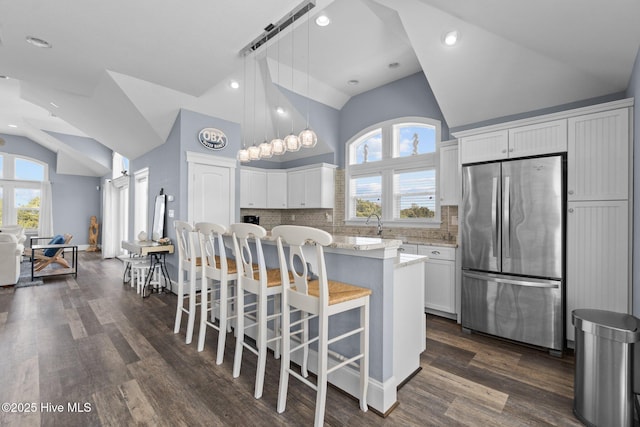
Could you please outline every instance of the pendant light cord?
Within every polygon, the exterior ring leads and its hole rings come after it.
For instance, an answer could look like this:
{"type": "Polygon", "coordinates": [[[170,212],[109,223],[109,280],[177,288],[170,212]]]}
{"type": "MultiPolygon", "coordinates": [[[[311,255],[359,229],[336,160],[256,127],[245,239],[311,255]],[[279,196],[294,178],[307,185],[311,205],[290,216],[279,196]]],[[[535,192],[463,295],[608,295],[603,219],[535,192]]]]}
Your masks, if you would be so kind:
{"type": "Polygon", "coordinates": [[[306,101],[307,107],[307,113],[306,128],[309,129],[309,117],[310,99],[309,101],[310,96],[310,92],[309,88],[310,88],[309,82],[310,78],[309,76],[310,66],[310,21],[311,17],[309,13],[307,16],[307,75],[307,97],[306,101]]]}

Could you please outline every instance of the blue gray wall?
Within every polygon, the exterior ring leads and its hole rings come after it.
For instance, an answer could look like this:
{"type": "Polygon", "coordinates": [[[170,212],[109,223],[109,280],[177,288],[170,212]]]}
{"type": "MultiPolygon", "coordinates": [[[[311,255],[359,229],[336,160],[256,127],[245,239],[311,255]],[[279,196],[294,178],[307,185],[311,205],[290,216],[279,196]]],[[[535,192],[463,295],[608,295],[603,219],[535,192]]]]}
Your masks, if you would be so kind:
{"type": "Polygon", "coordinates": [[[101,218],[101,192],[97,190],[101,180],[96,177],[91,177],[61,174],[57,174],[56,167],[57,162],[55,153],[26,137],[2,134],[6,142],[0,151],[32,158],[47,163],[49,167],[49,178],[52,188],[53,210],[53,221],[54,233],[59,234],[69,233],[73,235],[73,244],[88,245],[88,229],[91,215],[101,218]]]}
{"type": "MultiPolygon", "coordinates": [[[[633,148],[634,169],[633,176],[634,189],[633,194],[633,222],[635,226],[640,223],[636,220],[640,218],[640,173],[637,172],[640,165],[640,107],[636,104],[634,107],[633,127],[634,131],[633,148]]],[[[640,317],[640,231],[640,227],[634,226],[633,231],[633,314],[640,317]]],[[[634,97],[635,100],[640,100],[640,50],[639,48],[626,94],[626,97],[634,97]]]]}

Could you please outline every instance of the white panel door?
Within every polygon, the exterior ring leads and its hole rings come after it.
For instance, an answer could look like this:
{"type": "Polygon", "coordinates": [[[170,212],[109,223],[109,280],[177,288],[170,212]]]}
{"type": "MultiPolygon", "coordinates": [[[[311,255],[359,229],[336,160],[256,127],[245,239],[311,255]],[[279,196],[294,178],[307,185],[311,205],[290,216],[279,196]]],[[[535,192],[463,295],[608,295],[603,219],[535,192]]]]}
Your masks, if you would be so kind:
{"type": "Polygon", "coordinates": [[[500,131],[492,132],[466,137],[460,138],[461,164],[504,159],[508,157],[508,130],[502,130],[500,131]]]}
{"type": "Polygon", "coordinates": [[[235,194],[231,188],[231,172],[234,170],[226,167],[196,163],[189,166],[191,186],[189,206],[190,206],[189,217],[191,223],[204,222],[211,222],[221,224],[227,226],[233,222],[231,207],[235,205],[235,194]]]}
{"type": "Polygon", "coordinates": [[[567,339],[573,341],[575,331],[571,318],[572,310],[581,308],[598,309],[624,313],[628,313],[630,306],[629,260],[628,251],[629,244],[628,201],[585,201],[585,202],[568,202],[567,227],[566,325],[567,339]]]}
{"type": "Polygon", "coordinates": [[[553,121],[509,129],[509,157],[520,157],[563,152],[567,152],[567,119],[553,121]]]}
{"type": "Polygon", "coordinates": [[[625,200],[630,196],[628,191],[630,152],[629,135],[628,108],[602,112],[570,118],[568,122],[568,176],[567,180],[568,200],[625,200]]]}

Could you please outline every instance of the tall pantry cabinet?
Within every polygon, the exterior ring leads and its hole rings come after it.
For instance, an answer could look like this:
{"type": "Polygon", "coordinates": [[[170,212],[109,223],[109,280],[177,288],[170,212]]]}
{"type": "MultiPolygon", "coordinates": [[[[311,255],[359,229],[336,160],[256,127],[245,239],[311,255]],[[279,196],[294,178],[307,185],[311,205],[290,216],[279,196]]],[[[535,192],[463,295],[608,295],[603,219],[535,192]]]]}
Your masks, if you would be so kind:
{"type": "Polygon", "coordinates": [[[455,133],[460,139],[460,163],[468,163],[566,152],[567,160],[566,201],[565,324],[566,340],[575,341],[575,330],[571,320],[571,312],[578,308],[591,308],[631,314],[632,294],[631,255],[632,241],[632,179],[633,163],[632,136],[633,98],[617,101],[455,133]]]}
{"type": "Polygon", "coordinates": [[[577,308],[592,308],[625,313],[631,313],[631,288],[630,259],[631,231],[629,217],[630,160],[632,156],[629,122],[630,108],[622,108],[568,118],[567,230],[566,338],[572,342],[575,338],[575,330],[571,323],[571,311],[577,308]]]}

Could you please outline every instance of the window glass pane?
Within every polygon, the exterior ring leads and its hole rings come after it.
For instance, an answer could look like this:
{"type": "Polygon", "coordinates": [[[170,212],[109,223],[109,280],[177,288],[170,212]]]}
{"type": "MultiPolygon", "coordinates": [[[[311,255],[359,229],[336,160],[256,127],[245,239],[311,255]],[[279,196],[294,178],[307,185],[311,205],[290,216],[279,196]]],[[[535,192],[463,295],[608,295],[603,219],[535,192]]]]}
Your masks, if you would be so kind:
{"type": "Polygon", "coordinates": [[[19,180],[44,181],[44,166],[38,163],[24,159],[16,158],[15,163],[15,179],[19,180]]]}
{"type": "Polygon", "coordinates": [[[27,229],[37,229],[39,222],[40,200],[40,189],[16,188],[15,191],[15,206],[17,214],[17,223],[27,229]]]}
{"type": "Polygon", "coordinates": [[[355,217],[367,217],[372,214],[382,215],[382,202],[381,200],[382,180],[381,176],[370,176],[368,177],[361,177],[352,179],[351,182],[352,195],[351,199],[352,207],[355,217]]]}
{"type": "Polygon", "coordinates": [[[0,186],[0,226],[2,226],[3,222],[3,207],[4,201],[3,188],[4,187],[0,186]]]}
{"type": "Polygon", "coordinates": [[[418,124],[406,124],[394,126],[394,157],[404,157],[421,154],[432,153],[436,152],[436,130],[434,126],[418,124]]]}
{"type": "Polygon", "coordinates": [[[0,156],[0,179],[4,178],[4,166],[3,168],[4,162],[4,157],[2,156],[0,156]]]}
{"type": "Polygon", "coordinates": [[[435,216],[436,204],[436,176],[435,169],[429,169],[427,170],[398,173],[394,175],[394,195],[395,199],[394,214],[394,219],[413,218],[432,218],[435,216]]]}
{"type": "Polygon", "coordinates": [[[359,141],[353,144],[353,152],[351,162],[351,164],[361,164],[378,161],[382,160],[382,137],[380,128],[366,135],[359,141]]]}

